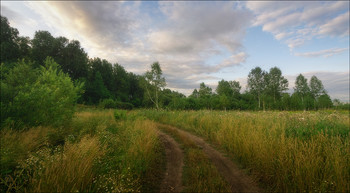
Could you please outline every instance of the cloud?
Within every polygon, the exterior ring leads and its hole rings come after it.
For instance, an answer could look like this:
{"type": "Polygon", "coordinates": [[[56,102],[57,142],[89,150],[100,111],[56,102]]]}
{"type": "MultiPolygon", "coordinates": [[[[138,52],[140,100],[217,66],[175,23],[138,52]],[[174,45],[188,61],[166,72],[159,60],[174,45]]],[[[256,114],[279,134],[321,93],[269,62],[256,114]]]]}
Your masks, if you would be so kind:
{"type": "Polygon", "coordinates": [[[122,2],[106,2],[102,3],[89,1],[85,2],[77,1],[69,1],[65,2],[29,2],[28,6],[37,13],[40,14],[48,26],[61,35],[67,36],[70,38],[81,40],[83,46],[91,52],[90,54],[94,56],[104,57],[109,55],[103,53],[114,54],[121,48],[127,47],[131,44],[128,41],[134,36],[133,32],[138,28],[138,23],[135,19],[138,13],[138,4],[134,3],[126,5],[122,2]]]}
{"type": "Polygon", "coordinates": [[[166,23],[157,30],[151,31],[148,35],[148,41],[152,53],[157,56],[163,65],[166,77],[169,82],[168,86],[174,88],[187,88],[187,90],[182,89],[185,94],[190,94],[194,88],[198,87],[199,83],[204,80],[209,81],[217,81],[219,78],[209,75],[211,74],[244,63],[247,55],[243,50],[242,42],[246,29],[249,25],[252,15],[247,11],[237,8],[235,3],[229,2],[221,3],[211,2],[159,2],[159,8],[165,17],[166,23]],[[211,56],[222,55],[224,59],[221,62],[209,65],[207,61],[211,56]]]}
{"type": "Polygon", "coordinates": [[[187,53],[190,51],[199,52],[209,48],[215,43],[219,44],[224,46],[232,52],[237,51],[241,46],[241,40],[245,33],[245,30],[249,25],[251,17],[252,17],[250,13],[244,10],[234,9],[234,4],[231,3],[199,2],[160,2],[160,9],[167,18],[167,25],[162,30],[154,32],[150,34],[150,41],[156,50],[169,53],[187,53]]]}
{"type": "Polygon", "coordinates": [[[321,26],[320,27],[319,33],[323,35],[340,36],[345,36],[349,35],[349,11],[333,19],[327,23],[321,26]]]}
{"type": "Polygon", "coordinates": [[[129,71],[139,74],[143,73],[150,68],[150,64],[159,60],[169,87],[179,90],[188,89],[186,93],[201,81],[206,80],[217,80],[212,74],[244,63],[247,56],[242,45],[246,29],[250,26],[250,22],[253,17],[250,11],[242,9],[240,3],[230,2],[159,2],[153,3],[152,11],[157,15],[141,10],[146,2],[91,2],[69,1],[67,2],[28,2],[28,6],[43,18],[47,26],[57,33],[52,35],[62,35],[72,39],[77,39],[88,52],[90,57],[99,57],[107,59],[112,62],[117,62],[125,67],[129,71]],[[220,56],[221,60],[215,63],[208,64],[207,60],[214,56],[220,56]]]}
{"type": "Polygon", "coordinates": [[[348,48],[332,48],[334,49],[329,49],[313,52],[297,53],[293,54],[296,56],[309,57],[317,57],[321,56],[326,57],[330,57],[336,54],[340,54],[350,49],[348,48]]]}
{"type": "Polygon", "coordinates": [[[252,11],[255,15],[255,19],[254,26],[262,26],[262,30],[272,33],[277,40],[283,41],[292,49],[300,46],[314,38],[317,38],[326,36],[341,37],[349,35],[349,1],[327,2],[314,2],[316,1],[308,2],[292,2],[288,1],[276,2],[260,2],[250,1],[246,3],[246,7],[252,11]]]}
{"type": "Polygon", "coordinates": [[[38,26],[38,21],[25,15],[21,12],[16,9],[13,9],[17,7],[19,3],[17,2],[7,2],[5,3],[1,2],[1,15],[5,17],[9,20],[11,26],[17,28],[19,31],[21,36],[29,36],[33,33],[31,29],[39,27],[38,26]]]}

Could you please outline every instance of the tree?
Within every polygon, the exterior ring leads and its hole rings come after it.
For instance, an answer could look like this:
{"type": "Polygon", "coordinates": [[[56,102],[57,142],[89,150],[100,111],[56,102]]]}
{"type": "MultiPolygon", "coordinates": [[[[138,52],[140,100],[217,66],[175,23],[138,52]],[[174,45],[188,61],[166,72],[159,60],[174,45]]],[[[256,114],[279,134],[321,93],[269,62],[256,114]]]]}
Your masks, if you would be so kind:
{"type": "Polygon", "coordinates": [[[240,93],[241,87],[239,81],[229,81],[229,84],[233,92],[234,97],[235,96],[238,96],[240,93]]]}
{"type": "Polygon", "coordinates": [[[17,42],[19,49],[19,57],[22,58],[29,58],[31,53],[30,40],[30,38],[28,37],[19,37],[17,38],[17,42]]]}
{"type": "Polygon", "coordinates": [[[19,47],[16,42],[18,38],[19,33],[17,29],[10,26],[8,21],[6,17],[1,16],[0,44],[1,52],[1,57],[0,61],[1,63],[6,62],[12,62],[18,59],[19,55],[19,47]]]}
{"type": "Polygon", "coordinates": [[[198,89],[194,89],[192,93],[189,97],[194,98],[199,98],[199,94],[197,90],[198,89]]]}
{"type": "Polygon", "coordinates": [[[331,99],[329,95],[327,94],[323,94],[319,96],[317,103],[317,107],[320,108],[329,108],[333,107],[333,104],[331,99]]]}
{"type": "Polygon", "coordinates": [[[128,89],[128,94],[130,102],[136,107],[138,107],[142,105],[143,95],[144,95],[144,91],[140,85],[139,83],[140,77],[140,76],[134,74],[130,72],[129,74],[128,72],[128,85],[129,85],[128,89]]]}
{"type": "Polygon", "coordinates": [[[166,78],[162,77],[162,71],[159,62],[154,62],[151,66],[151,71],[147,71],[144,76],[145,80],[146,80],[146,84],[144,84],[146,92],[149,98],[156,107],[158,111],[159,108],[159,94],[162,88],[164,88],[166,85],[165,79],[166,78]]]}
{"type": "Polygon", "coordinates": [[[316,99],[317,99],[320,95],[325,93],[325,90],[323,85],[321,81],[322,80],[319,80],[316,76],[312,76],[310,80],[310,92],[312,96],[316,99]]]}
{"type": "Polygon", "coordinates": [[[94,80],[90,83],[92,84],[87,85],[86,92],[90,101],[95,104],[104,99],[110,98],[110,94],[108,90],[104,84],[101,74],[98,70],[95,74],[94,80]]]}
{"type": "Polygon", "coordinates": [[[36,31],[34,37],[32,41],[32,59],[39,65],[43,65],[44,63],[45,58],[49,56],[54,57],[55,54],[54,47],[55,38],[47,31],[36,31]]]}
{"type": "MultiPolygon", "coordinates": [[[[62,58],[63,62],[61,63],[62,69],[65,73],[68,73],[73,80],[76,80],[83,77],[87,77],[88,71],[88,58],[87,54],[81,46],[79,41],[73,40],[68,43],[65,47],[63,47],[63,54],[62,58]]],[[[61,52],[62,47],[67,43],[64,38],[60,39],[61,38],[57,38],[54,42],[61,41],[61,47],[54,47],[53,50],[54,53],[51,55],[57,55],[55,54],[61,52]]],[[[102,70],[100,73],[103,74],[102,70]]],[[[111,70],[108,71],[111,73],[111,70]]],[[[58,58],[58,56],[55,57],[58,58]]]]}
{"type": "Polygon", "coordinates": [[[230,105],[230,101],[228,97],[226,95],[223,95],[219,96],[219,98],[220,108],[224,109],[226,112],[227,107],[230,105]]]}
{"type": "Polygon", "coordinates": [[[200,87],[198,93],[200,98],[209,98],[212,94],[212,88],[211,88],[207,86],[206,86],[204,82],[202,82],[201,84],[200,82],[200,87]]]}
{"type": "MultiPolygon", "coordinates": [[[[112,72],[113,78],[113,86],[112,90],[114,94],[118,100],[125,101],[129,100],[129,95],[130,85],[131,83],[135,83],[135,79],[134,82],[131,82],[126,71],[123,66],[122,66],[117,63],[116,62],[113,66],[112,72]]],[[[137,88],[135,86],[135,84],[133,88],[137,88]]]]}
{"type": "Polygon", "coordinates": [[[310,88],[308,87],[307,80],[302,74],[301,74],[300,73],[296,79],[295,83],[294,92],[299,94],[301,96],[302,102],[302,103],[304,102],[304,98],[310,93],[310,88]]]}
{"type": "Polygon", "coordinates": [[[252,94],[256,96],[258,100],[258,106],[260,110],[261,104],[261,98],[266,86],[266,84],[265,75],[268,74],[259,67],[255,67],[257,68],[252,69],[249,74],[248,77],[248,88],[252,94]]]}
{"type": "Polygon", "coordinates": [[[217,92],[219,96],[226,95],[224,96],[229,97],[233,96],[233,91],[229,82],[224,80],[223,78],[222,80],[218,82],[218,87],[217,85],[216,92],[217,92]]]}
{"type": "Polygon", "coordinates": [[[276,67],[273,67],[273,69],[272,67],[267,75],[268,79],[267,77],[267,91],[272,98],[273,96],[274,103],[276,103],[276,100],[281,98],[282,92],[288,89],[288,80],[282,76],[282,73],[280,69],[276,67]]]}

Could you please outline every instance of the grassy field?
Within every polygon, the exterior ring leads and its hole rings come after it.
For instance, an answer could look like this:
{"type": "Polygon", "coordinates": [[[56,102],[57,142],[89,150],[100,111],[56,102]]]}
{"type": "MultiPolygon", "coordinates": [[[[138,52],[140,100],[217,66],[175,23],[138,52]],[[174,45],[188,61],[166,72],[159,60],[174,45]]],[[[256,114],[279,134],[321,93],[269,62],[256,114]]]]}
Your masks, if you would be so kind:
{"type": "Polygon", "coordinates": [[[60,128],[41,127],[31,128],[25,131],[14,131],[10,129],[2,129],[1,134],[1,192],[86,192],[90,191],[99,192],[141,192],[159,189],[159,181],[163,174],[164,166],[162,162],[164,154],[158,140],[155,125],[152,121],[137,119],[123,119],[116,121],[112,111],[84,109],[76,114],[71,124],[60,128]]]}
{"type": "Polygon", "coordinates": [[[350,192],[350,127],[348,111],[338,112],[329,111],[309,112],[251,112],[219,111],[163,111],[141,110],[116,113],[112,110],[102,110],[90,108],[79,108],[70,124],[59,127],[34,127],[23,131],[19,131],[3,128],[1,134],[0,162],[1,166],[1,192],[92,192],[143,192],[159,190],[165,171],[165,153],[157,133],[157,129],[164,131],[173,137],[182,145],[184,152],[183,183],[185,192],[229,191],[228,185],[208,158],[206,154],[191,141],[170,127],[160,125],[155,122],[171,125],[188,131],[203,138],[228,156],[243,169],[260,181],[261,186],[269,192],[350,192]]]}
{"type": "Polygon", "coordinates": [[[261,183],[268,191],[281,192],[350,192],[350,142],[349,137],[350,131],[349,112],[328,112],[324,111],[316,112],[236,112],[202,111],[177,111],[173,112],[161,111],[150,111],[144,110],[137,112],[151,119],[165,124],[169,124],[186,130],[202,137],[225,152],[243,168],[248,169],[261,183]]]}

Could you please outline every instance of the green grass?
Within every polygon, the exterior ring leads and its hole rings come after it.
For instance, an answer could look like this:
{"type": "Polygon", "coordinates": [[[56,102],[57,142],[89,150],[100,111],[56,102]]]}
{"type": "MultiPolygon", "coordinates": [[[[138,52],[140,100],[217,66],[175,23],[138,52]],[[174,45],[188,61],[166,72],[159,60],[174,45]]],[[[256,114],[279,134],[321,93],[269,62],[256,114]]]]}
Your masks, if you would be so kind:
{"type": "Polygon", "coordinates": [[[172,125],[184,129],[202,137],[221,149],[225,150],[232,159],[238,162],[259,180],[268,191],[281,192],[350,192],[350,141],[349,137],[350,131],[349,114],[344,113],[320,111],[316,112],[248,112],[198,111],[149,111],[145,110],[138,113],[159,122],[172,125]]]}
{"type": "MultiPolygon", "coordinates": [[[[158,125],[149,119],[181,128],[200,136],[222,150],[265,185],[268,191],[279,192],[350,192],[350,132],[349,111],[284,112],[176,111],[171,112],[150,110],[119,112],[122,118],[115,120],[115,110],[104,110],[82,106],[74,116],[71,123],[60,127],[35,127],[21,131],[4,128],[0,131],[1,136],[0,160],[1,170],[0,192],[75,192],[105,192],[120,191],[124,192],[155,191],[159,190],[165,166],[164,152],[156,131],[158,125]]],[[[185,192],[227,191],[228,187],[206,155],[190,140],[171,129],[161,128],[174,136],[184,146],[185,152],[184,183],[186,187],[185,192]]]]}

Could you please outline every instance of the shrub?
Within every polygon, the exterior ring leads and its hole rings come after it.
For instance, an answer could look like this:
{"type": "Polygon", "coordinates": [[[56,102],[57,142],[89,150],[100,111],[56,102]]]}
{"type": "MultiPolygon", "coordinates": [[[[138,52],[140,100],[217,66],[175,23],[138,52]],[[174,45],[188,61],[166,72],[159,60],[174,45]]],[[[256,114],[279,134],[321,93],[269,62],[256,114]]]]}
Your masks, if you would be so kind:
{"type": "Polygon", "coordinates": [[[1,82],[1,89],[2,93],[1,102],[1,125],[6,127],[5,123],[9,124],[13,127],[45,125],[60,125],[68,121],[73,117],[74,109],[78,95],[81,90],[82,84],[74,85],[70,77],[59,69],[59,65],[52,59],[48,57],[45,61],[45,67],[41,66],[38,70],[32,68],[31,65],[22,61],[17,63],[15,67],[5,74],[1,82]]]}
{"type": "Polygon", "coordinates": [[[116,108],[116,102],[112,99],[104,99],[104,100],[100,102],[99,106],[102,108],[108,109],[112,108],[116,108]]]}
{"type": "Polygon", "coordinates": [[[124,110],[115,110],[114,112],[114,116],[116,120],[125,120],[126,118],[126,111],[124,110]]]}

